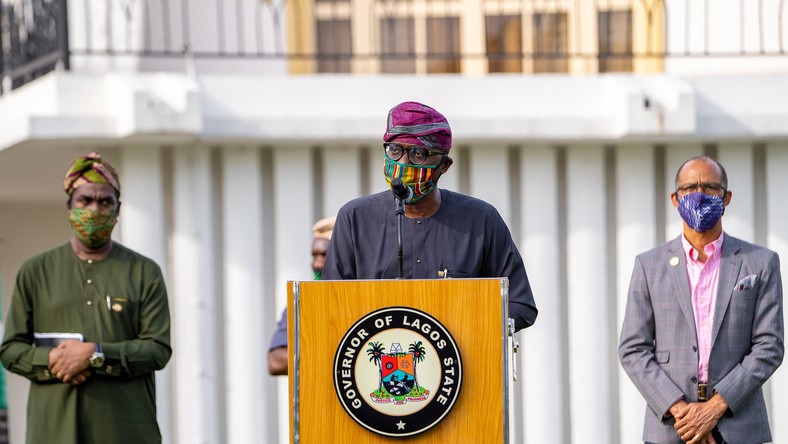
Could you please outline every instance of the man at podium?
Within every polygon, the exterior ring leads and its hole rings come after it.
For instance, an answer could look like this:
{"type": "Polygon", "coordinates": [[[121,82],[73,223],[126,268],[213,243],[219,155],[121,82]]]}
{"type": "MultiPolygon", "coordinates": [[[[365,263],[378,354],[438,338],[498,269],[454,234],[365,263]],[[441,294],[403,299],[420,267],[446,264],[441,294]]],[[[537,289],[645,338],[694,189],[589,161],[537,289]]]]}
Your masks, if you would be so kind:
{"type": "Polygon", "coordinates": [[[448,120],[435,109],[417,102],[403,102],[389,110],[383,146],[384,176],[390,187],[395,180],[395,195],[388,191],[355,199],[344,205],[338,213],[323,273],[324,280],[373,279],[394,279],[400,277],[414,279],[507,277],[509,281],[509,317],[514,319],[516,331],[531,326],[536,320],[537,310],[522,259],[505,223],[494,207],[481,200],[437,187],[438,180],[454,164],[450,154],[452,135],[448,120]],[[402,276],[399,276],[397,198],[405,204],[402,225],[402,276]]]}

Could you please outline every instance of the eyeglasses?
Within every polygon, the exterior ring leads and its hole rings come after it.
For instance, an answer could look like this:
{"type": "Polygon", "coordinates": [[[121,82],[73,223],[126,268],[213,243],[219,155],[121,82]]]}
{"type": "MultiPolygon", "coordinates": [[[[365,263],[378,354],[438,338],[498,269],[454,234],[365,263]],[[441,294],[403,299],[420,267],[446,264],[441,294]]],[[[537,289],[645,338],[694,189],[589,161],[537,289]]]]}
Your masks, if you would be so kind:
{"type": "Polygon", "coordinates": [[[423,147],[413,146],[408,147],[395,143],[384,143],[383,145],[385,154],[391,161],[398,161],[402,157],[404,153],[407,153],[409,159],[412,164],[421,165],[428,157],[435,155],[447,155],[448,153],[441,151],[431,151],[423,147]]]}
{"type": "Polygon", "coordinates": [[[698,183],[694,184],[688,184],[677,187],[677,194],[687,194],[699,190],[708,195],[718,195],[722,194],[725,190],[722,184],[718,183],[698,183]]]}

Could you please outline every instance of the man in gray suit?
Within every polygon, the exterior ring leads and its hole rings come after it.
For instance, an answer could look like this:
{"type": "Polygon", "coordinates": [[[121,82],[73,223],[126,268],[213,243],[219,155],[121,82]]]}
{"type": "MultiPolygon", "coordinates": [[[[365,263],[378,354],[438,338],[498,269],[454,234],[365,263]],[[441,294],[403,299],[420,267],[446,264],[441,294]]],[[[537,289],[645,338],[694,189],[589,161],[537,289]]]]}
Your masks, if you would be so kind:
{"type": "Polygon", "coordinates": [[[770,443],[771,438],[762,386],[782,362],[784,353],[782,287],[778,254],[723,233],[721,217],[732,196],[727,185],[727,175],[721,164],[708,157],[696,157],[685,162],[678,170],[671,200],[684,220],[683,235],[636,257],[631,280],[619,348],[621,364],[647,401],[643,437],[646,442],[663,443],[682,441],[693,443],[770,443]]]}

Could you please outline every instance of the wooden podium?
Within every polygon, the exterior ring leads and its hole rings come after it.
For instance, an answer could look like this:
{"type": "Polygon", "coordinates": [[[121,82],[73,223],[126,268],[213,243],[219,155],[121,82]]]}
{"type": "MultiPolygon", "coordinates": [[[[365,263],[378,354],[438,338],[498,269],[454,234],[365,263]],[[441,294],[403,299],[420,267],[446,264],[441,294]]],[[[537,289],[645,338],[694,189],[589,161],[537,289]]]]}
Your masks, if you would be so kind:
{"type": "MultiPolygon", "coordinates": [[[[320,443],[349,442],[354,444],[395,442],[424,443],[446,442],[493,443],[509,442],[510,422],[511,339],[506,321],[508,317],[508,280],[504,278],[480,279],[328,281],[288,282],[288,307],[290,443],[320,443]],[[373,355],[372,345],[399,347],[394,341],[376,340],[386,334],[421,335],[425,336],[422,359],[432,358],[447,375],[438,375],[438,383],[447,384],[404,402],[402,397],[376,401],[376,387],[383,387],[385,369],[378,356],[373,355]],[[386,411],[385,421],[398,419],[388,415],[391,409],[406,408],[438,411],[450,403],[449,409],[427,427],[410,436],[388,435],[365,425],[357,416],[356,411],[386,411]],[[360,380],[359,369],[369,373],[375,382],[370,390],[349,383],[351,368],[356,369],[352,377],[360,380]],[[435,357],[453,349],[446,344],[447,332],[459,351],[461,367],[451,358],[435,357]],[[419,319],[418,312],[427,314],[446,329],[441,331],[435,323],[419,319]],[[393,323],[390,330],[374,330],[385,321],[393,323]]],[[[404,367],[420,362],[419,366],[413,365],[417,388],[430,385],[419,383],[418,374],[426,381],[429,367],[412,354],[409,359],[404,352],[413,341],[406,340],[402,352],[386,355],[385,364],[397,363],[397,356],[404,357],[404,367]]],[[[397,423],[394,429],[411,427],[423,412],[418,410],[397,423]]]]}

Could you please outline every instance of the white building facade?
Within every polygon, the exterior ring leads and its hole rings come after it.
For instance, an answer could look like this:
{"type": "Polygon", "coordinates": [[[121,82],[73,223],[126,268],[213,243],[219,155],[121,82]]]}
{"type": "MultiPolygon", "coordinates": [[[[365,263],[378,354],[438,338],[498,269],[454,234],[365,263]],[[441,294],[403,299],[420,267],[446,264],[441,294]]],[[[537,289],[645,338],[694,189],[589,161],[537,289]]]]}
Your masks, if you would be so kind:
{"type": "MultiPolygon", "coordinates": [[[[7,75],[0,100],[0,275],[2,279],[3,313],[7,313],[17,269],[26,258],[67,241],[70,233],[60,184],[73,158],[96,149],[118,167],[123,190],[117,241],[158,261],[166,274],[173,325],[173,358],[157,378],[160,424],[166,444],[288,442],[287,379],[268,376],[266,358],[269,339],[286,299],[286,281],[310,279],[311,226],[315,220],[335,213],[348,200],[384,189],[382,139],[388,109],[404,100],[418,100],[445,113],[454,131],[453,166],[439,185],[489,201],[505,219],[523,255],[539,311],[536,325],[520,334],[519,381],[515,384],[514,443],[639,443],[645,403],[617,362],[617,344],[634,256],[680,234],[681,221],[669,199],[677,167],[689,157],[708,153],[727,167],[733,199],[722,220],[727,233],[788,255],[788,67],[783,51],[782,2],[764,0],[758,10],[733,1],[705,23],[735,23],[739,13],[739,39],[716,28],[700,31],[676,25],[668,36],[663,74],[431,75],[289,75],[287,57],[248,57],[286,51],[287,23],[281,4],[249,1],[92,2],[75,0],[67,2],[71,56],[67,64],[19,87],[7,75]],[[719,46],[704,56],[703,39],[719,46]],[[768,25],[752,30],[759,19],[768,25]]],[[[775,443],[788,441],[788,404],[788,370],[780,368],[765,387],[775,443]]],[[[24,443],[27,380],[6,372],[11,443],[24,443]]],[[[698,2],[666,2],[668,27],[677,14],[709,15],[715,11],[695,11],[698,2]]]]}

